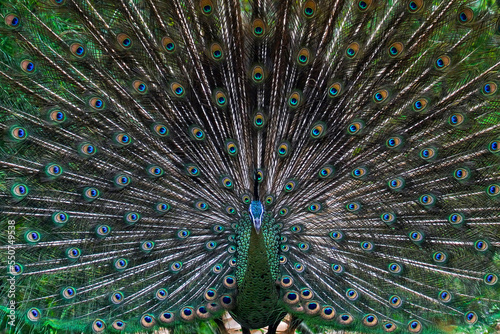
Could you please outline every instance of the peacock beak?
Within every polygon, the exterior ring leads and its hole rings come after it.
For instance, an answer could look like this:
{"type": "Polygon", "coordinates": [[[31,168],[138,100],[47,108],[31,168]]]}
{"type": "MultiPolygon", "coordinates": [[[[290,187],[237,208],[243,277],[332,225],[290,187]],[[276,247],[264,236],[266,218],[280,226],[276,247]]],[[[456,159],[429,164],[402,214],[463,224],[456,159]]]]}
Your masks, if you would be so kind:
{"type": "Polygon", "coordinates": [[[258,235],[260,233],[261,223],[261,219],[254,219],[253,221],[253,225],[258,235]]]}

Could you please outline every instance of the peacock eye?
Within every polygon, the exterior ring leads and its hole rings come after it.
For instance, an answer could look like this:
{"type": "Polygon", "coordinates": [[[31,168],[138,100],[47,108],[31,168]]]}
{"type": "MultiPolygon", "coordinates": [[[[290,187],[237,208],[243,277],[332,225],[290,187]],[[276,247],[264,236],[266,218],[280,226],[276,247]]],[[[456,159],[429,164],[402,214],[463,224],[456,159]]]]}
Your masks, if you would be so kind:
{"type": "Polygon", "coordinates": [[[194,125],[190,127],[189,131],[191,138],[197,141],[201,141],[205,140],[205,132],[199,127],[194,125]]]}
{"type": "Polygon", "coordinates": [[[37,308],[31,308],[26,312],[26,316],[27,318],[30,322],[38,322],[41,318],[41,311],[37,308]]]}
{"type": "Polygon", "coordinates": [[[470,311],[465,314],[465,319],[468,324],[475,324],[477,322],[478,318],[477,314],[474,312],[470,311]]]}
{"type": "Polygon", "coordinates": [[[143,81],[139,80],[135,80],[134,82],[133,80],[132,86],[137,93],[141,94],[145,94],[147,91],[147,86],[143,81]]]}
{"type": "Polygon", "coordinates": [[[255,19],[253,22],[253,32],[254,36],[258,37],[262,37],[265,33],[265,29],[266,29],[264,21],[260,19],[255,19]]]}
{"type": "Polygon", "coordinates": [[[194,177],[196,177],[200,175],[200,170],[198,166],[193,164],[187,164],[185,168],[188,175],[194,177]]]}
{"type": "Polygon", "coordinates": [[[290,146],[288,142],[283,142],[281,143],[280,143],[277,149],[278,156],[281,158],[282,158],[286,157],[289,153],[290,149],[290,146]]]}
{"type": "Polygon", "coordinates": [[[130,49],[132,46],[132,41],[129,35],[128,35],[124,33],[119,33],[116,38],[120,46],[124,49],[130,49]]]}
{"type": "Polygon", "coordinates": [[[66,287],[61,290],[61,295],[64,299],[68,300],[72,299],[76,297],[77,293],[76,289],[73,287],[66,287]]]}
{"type": "Polygon", "coordinates": [[[115,320],[112,324],[112,326],[115,330],[120,331],[124,330],[126,325],[127,324],[123,321],[118,319],[119,320],[115,320]]]}
{"type": "Polygon", "coordinates": [[[387,90],[383,89],[378,91],[373,95],[373,99],[375,103],[381,103],[385,101],[388,97],[389,96],[389,92],[387,90]]]}
{"type": "Polygon", "coordinates": [[[297,185],[297,182],[295,180],[291,180],[287,182],[284,187],[283,190],[288,193],[294,191],[297,185]]]}
{"type": "Polygon", "coordinates": [[[385,223],[389,225],[391,225],[395,223],[396,219],[396,215],[390,212],[386,212],[381,215],[381,220],[385,223]]]}
{"type": "Polygon", "coordinates": [[[213,43],[210,47],[210,54],[212,59],[216,61],[218,61],[222,59],[223,57],[223,51],[221,45],[217,43],[213,43]]]}
{"type": "Polygon", "coordinates": [[[158,124],[153,124],[152,128],[155,134],[159,136],[160,137],[165,137],[169,135],[169,130],[165,125],[156,123],[158,124]]]}
{"type": "Polygon", "coordinates": [[[249,204],[251,200],[251,196],[247,194],[243,194],[241,198],[243,203],[245,204],[249,204]]]}
{"type": "Polygon", "coordinates": [[[354,320],[354,318],[349,314],[345,313],[340,315],[339,316],[339,322],[343,325],[347,325],[351,324],[354,320]]]}
{"type": "Polygon", "coordinates": [[[436,263],[441,264],[445,263],[447,260],[447,255],[443,252],[438,252],[440,251],[433,253],[432,258],[436,263]]]}
{"type": "Polygon", "coordinates": [[[312,126],[310,133],[311,138],[316,139],[320,138],[325,135],[327,128],[325,123],[323,122],[319,122],[312,126]]]}
{"type": "Polygon", "coordinates": [[[161,44],[166,52],[170,54],[174,52],[176,48],[176,45],[173,39],[169,37],[166,36],[162,38],[161,43],[161,44]]]}
{"type": "Polygon", "coordinates": [[[129,212],[124,215],[124,222],[127,224],[132,225],[138,222],[141,218],[140,214],[136,212],[129,212]]]}
{"type": "Polygon", "coordinates": [[[361,206],[358,202],[351,202],[353,203],[348,203],[346,206],[347,211],[352,212],[356,212],[360,210],[361,206]]]}
{"type": "Polygon", "coordinates": [[[70,45],[70,52],[75,56],[78,58],[82,58],[86,55],[86,51],[83,45],[79,43],[74,43],[70,45]]]}
{"type": "Polygon", "coordinates": [[[140,318],[140,322],[142,326],[142,327],[147,328],[145,329],[150,328],[154,326],[156,322],[154,316],[150,314],[145,314],[140,318]]]}
{"type": "Polygon", "coordinates": [[[363,324],[368,327],[373,327],[377,325],[378,323],[378,318],[376,315],[372,314],[367,314],[363,319],[363,324]]]}
{"type": "Polygon", "coordinates": [[[489,196],[494,197],[498,196],[500,193],[500,185],[496,184],[493,184],[488,186],[486,191],[489,196]]]}
{"type": "Polygon", "coordinates": [[[344,238],[344,233],[340,231],[333,231],[329,233],[329,235],[333,240],[338,242],[343,240],[344,238]]]}
{"type": "Polygon", "coordinates": [[[319,170],[318,175],[319,178],[324,179],[332,177],[335,170],[333,166],[329,165],[326,165],[319,170]]]}
{"type": "Polygon", "coordinates": [[[314,16],[316,9],[316,2],[312,0],[309,0],[305,2],[303,9],[304,16],[307,18],[310,18],[314,16]]]}
{"type": "Polygon", "coordinates": [[[495,285],[498,281],[498,276],[494,274],[490,273],[489,273],[485,275],[483,279],[484,283],[488,285],[495,285]]]}
{"type": "Polygon", "coordinates": [[[422,112],[426,109],[429,102],[426,98],[420,98],[416,100],[415,100],[412,105],[413,110],[417,112],[422,112]]]}
{"type": "Polygon", "coordinates": [[[342,90],[342,86],[340,83],[336,82],[331,85],[328,90],[329,97],[333,98],[338,96],[340,95],[342,90]]]}
{"type": "Polygon", "coordinates": [[[17,15],[13,14],[8,14],[7,16],[6,14],[4,21],[7,26],[11,28],[16,28],[20,26],[21,21],[17,15]]]}
{"type": "Polygon", "coordinates": [[[282,207],[279,211],[279,215],[283,217],[287,216],[289,212],[289,208],[287,207],[282,207]]]}
{"type": "Polygon", "coordinates": [[[373,251],[374,247],[374,244],[372,242],[366,241],[362,241],[360,244],[362,250],[369,252],[373,251]]]}
{"type": "Polygon", "coordinates": [[[116,143],[121,146],[126,146],[132,143],[132,140],[130,136],[126,133],[116,133],[113,138],[115,142],[116,143]]]}
{"type": "Polygon", "coordinates": [[[392,295],[389,299],[390,306],[394,308],[400,308],[402,305],[402,300],[399,296],[395,295],[392,295]]]}
{"type": "Polygon", "coordinates": [[[199,210],[202,211],[207,211],[209,209],[209,205],[206,202],[202,201],[197,201],[196,203],[195,201],[194,207],[199,210]]]}
{"type": "Polygon", "coordinates": [[[254,117],[253,122],[254,127],[258,129],[262,129],[264,126],[266,121],[263,113],[261,112],[257,112],[254,117]]]}
{"type": "Polygon", "coordinates": [[[455,113],[450,116],[448,121],[451,126],[455,127],[461,125],[465,120],[465,118],[463,114],[461,113],[455,113]]]}
{"type": "Polygon", "coordinates": [[[89,99],[89,103],[88,101],[90,107],[95,110],[102,110],[105,108],[105,104],[103,100],[101,98],[97,97],[93,97],[89,99]]]}
{"type": "Polygon", "coordinates": [[[255,65],[252,71],[252,78],[255,83],[259,83],[263,81],[264,79],[264,70],[262,66],[257,65],[256,67],[255,65]]]}
{"type": "Polygon", "coordinates": [[[400,56],[403,51],[404,47],[402,43],[398,42],[395,42],[389,46],[389,55],[394,58],[395,57],[400,56]]]}
{"type": "Polygon", "coordinates": [[[408,331],[412,333],[420,333],[422,329],[422,324],[417,320],[410,320],[407,327],[408,331]]]}
{"type": "Polygon", "coordinates": [[[310,204],[309,204],[307,208],[309,212],[314,213],[315,213],[321,210],[322,208],[322,207],[321,203],[317,202],[315,202],[310,204]]]}
{"type": "Polygon", "coordinates": [[[486,82],[482,87],[481,91],[483,95],[488,96],[494,95],[497,91],[498,87],[496,83],[494,82],[486,82]]]}
{"type": "Polygon", "coordinates": [[[338,264],[332,264],[331,267],[332,271],[336,274],[340,274],[344,272],[344,267],[342,265],[338,264]]]}
{"type": "Polygon", "coordinates": [[[462,24],[466,24],[472,22],[474,18],[474,12],[469,8],[465,8],[461,10],[458,15],[458,21],[462,24]]]}
{"type": "Polygon", "coordinates": [[[423,4],[424,0],[413,0],[408,3],[408,9],[410,13],[415,13],[419,11],[423,6],[423,4]]]}
{"type": "Polygon", "coordinates": [[[231,215],[235,214],[236,212],[236,211],[235,207],[231,206],[226,206],[225,210],[227,211],[225,212],[231,215]]]}
{"type": "Polygon", "coordinates": [[[211,0],[201,0],[199,4],[203,14],[208,16],[212,14],[213,12],[213,4],[211,0]]]}
{"type": "Polygon", "coordinates": [[[156,244],[152,241],[144,241],[140,243],[140,248],[143,252],[148,253],[152,251],[155,245],[156,244]]]}
{"type": "Polygon", "coordinates": [[[36,67],[34,62],[28,59],[26,59],[21,61],[20,66],[23,71],[27,73],[31,73],[35,72],[36,67]]]}
{"type": "Polygon", "coordinates": [[[436,59],[435,64],[436,69],[441,70],[445,69],[446,68],[450,65],[451,61],[450,57],[446,55],[442,55],[436,59]]]}
{"type": "Polygon", "coordinates": [[[419,197],[419,200],[418,200],[421,205],[429,207],[435,204],[436,200],[435,196],[431,194],[424,194],[419,197]]]}
{"type": "Polygon", "coordinates": [[[361,179],[365,177],[367,175],[368,171],[365,167],[358,167],[360,168],[356,168],[351,172],[351,176],[356,179],[361,179]]]}
{"type": "Polygon", "coordinates": [[[173,273],[180,271],[182,268],[182,262],[176,261],[172,263],[170,267],[171,271],[175,272],[173,273]]]}
{"type": "Polygon", "coordinates": [[[305,266],[300,263],[295,263],[294,266],[295,271],[296,271],[300,273],[304,271],[305,270],[305,266]]]}
{"type": "Polygon", "coordinates": [[[172,92],[174,96],[179,97],[180,97],[184,96],[185,92],[184,88],[180,83],[174,82],[170,85],[171,92],[172,92]]]}
{"type": "Polygon", "coordinates": [[[348,134],[353,135],[359,134],[364,127],[364,123],[360,121],[355,121],[348,125],[347,130],[348,134]]]}
{"type": "Polygon", "coordinates": [[[306,48],[302,48],[299,52],[297,56],[297,60],[298,64],[303,66],[308,64],[309,63],[310,55],[310,51],[306,48]]]}
{"type": "Polygon", "coordinates": [[[295,108],[299,106],[301,102],[302,98],[301,94],[298,92],[293,92],[290,96],[288,100],[288,104],[291,108],[295,108]]]}
{"type": "Polygon", "coordinates": [[[358,43],[354,42],[353,41],[346,49],[346,56],[351,59],[354,58],[355,58],[359,51],[360,47],[358,43]]]}
{"type": "Polygon", "coordinates": [[[99,225],[96,229],[96,233],[98,237],[104,237],[108,236],[111,232],[111,228],[107,225],[99,225]]]}

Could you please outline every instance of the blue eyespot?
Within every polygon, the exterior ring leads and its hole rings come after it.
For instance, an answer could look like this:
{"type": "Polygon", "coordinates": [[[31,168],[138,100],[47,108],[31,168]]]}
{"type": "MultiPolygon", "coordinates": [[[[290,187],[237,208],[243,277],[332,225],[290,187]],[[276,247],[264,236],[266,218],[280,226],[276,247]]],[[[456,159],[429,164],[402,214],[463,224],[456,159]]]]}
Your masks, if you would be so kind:
{"type": "Polygon", "coordinates": [[[9,14],[5,16],[5,24],[10,27],[13,28],[15,28],[19,26],[20,24],[20,20],[16,15],[12,14],[9,14]]]}

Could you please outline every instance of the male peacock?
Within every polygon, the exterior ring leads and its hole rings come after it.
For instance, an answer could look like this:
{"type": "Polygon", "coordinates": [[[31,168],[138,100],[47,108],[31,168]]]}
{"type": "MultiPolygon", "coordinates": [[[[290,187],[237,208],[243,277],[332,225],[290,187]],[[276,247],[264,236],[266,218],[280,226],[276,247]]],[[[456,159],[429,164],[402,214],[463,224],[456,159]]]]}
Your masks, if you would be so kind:
{"type": "Polygon", "coordinates": [[[270,334],[287,313],[291,314],[290,333],[302,322],[316,334],[330,328],[369,333],[493,332],[500,315],[500,73],[500,10],[496,0],[87,0],[1,0],[0,42],[0,184],[2,289],[0,293],[2,316],[0,325],[10,333],[136,333],[170,327],[175,333],[226,332],[220,317],[226,310],[243,326],[243,332],[267,326],[270,334]]]}

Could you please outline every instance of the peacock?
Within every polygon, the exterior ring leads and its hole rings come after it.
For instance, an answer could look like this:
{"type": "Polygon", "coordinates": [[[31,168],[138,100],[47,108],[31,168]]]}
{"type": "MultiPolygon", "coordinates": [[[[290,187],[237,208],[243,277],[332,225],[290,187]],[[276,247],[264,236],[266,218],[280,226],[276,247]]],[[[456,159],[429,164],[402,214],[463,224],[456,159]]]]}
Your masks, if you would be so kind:
{"type": "Polygon", "coordinates": [[[228,333],[223,318],[229,313],[244,333],[267,327],[267,333],[274,334],[283,318],[288,321],[287,333],[321,333],[335,331],[366,333],[493,333],[500,328],[500,1],[494,0],[0,0],[0,269],[2,277],[0,327],[5,333],[228,333]]]}

